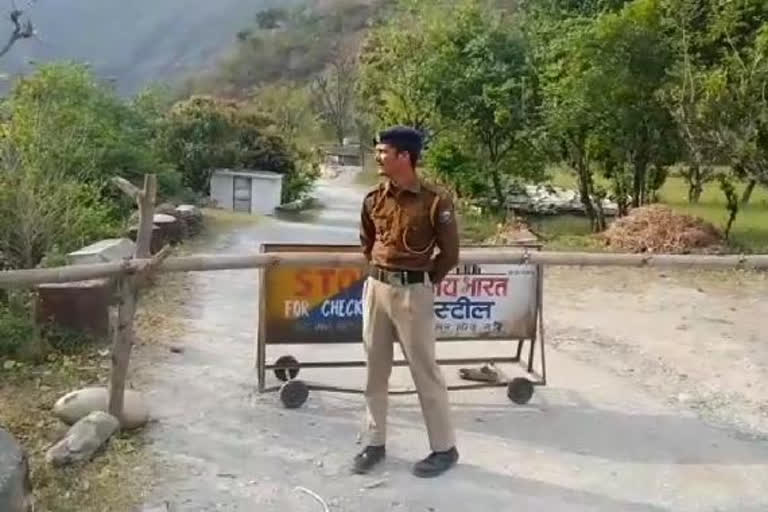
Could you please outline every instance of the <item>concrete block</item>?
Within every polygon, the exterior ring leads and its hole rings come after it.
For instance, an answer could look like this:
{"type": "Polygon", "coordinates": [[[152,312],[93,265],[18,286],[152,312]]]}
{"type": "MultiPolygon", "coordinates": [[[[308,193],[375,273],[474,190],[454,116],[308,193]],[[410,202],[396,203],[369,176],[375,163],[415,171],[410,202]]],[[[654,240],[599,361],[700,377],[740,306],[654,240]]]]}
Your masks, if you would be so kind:
{"type": "Polygon", "coordinates": [[[110,324],[109,309],[114,286],[113,282],[107,278],[70,283],[51,283],[38,286],[37,311],[37,323],[44,324],[50,322],[60,326],[87,333],[103,339],[108,337],[110,333],[110,324]]]}
{"type": "Polygon", "coordinates": [[[104,263],[114,261],[119,261],[126,258],[130,258],[135,253],[135,243],[127,238],[121,238],[117,239],[105,239],[73,252],[68,255],[72,264],[83,264],[104,263]]]}

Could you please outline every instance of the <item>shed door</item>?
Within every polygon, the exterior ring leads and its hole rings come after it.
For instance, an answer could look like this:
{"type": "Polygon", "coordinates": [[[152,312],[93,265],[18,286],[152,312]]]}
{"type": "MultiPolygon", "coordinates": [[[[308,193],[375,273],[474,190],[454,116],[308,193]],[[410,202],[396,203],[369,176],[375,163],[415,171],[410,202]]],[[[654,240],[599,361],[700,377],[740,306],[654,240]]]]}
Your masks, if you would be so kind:
{"type": "Polygon", "coordinates": [[[251,213],[251,179],[246,177],[234,176],[233,183],[233,207],[234,211],[245,212],[251,213]]]}

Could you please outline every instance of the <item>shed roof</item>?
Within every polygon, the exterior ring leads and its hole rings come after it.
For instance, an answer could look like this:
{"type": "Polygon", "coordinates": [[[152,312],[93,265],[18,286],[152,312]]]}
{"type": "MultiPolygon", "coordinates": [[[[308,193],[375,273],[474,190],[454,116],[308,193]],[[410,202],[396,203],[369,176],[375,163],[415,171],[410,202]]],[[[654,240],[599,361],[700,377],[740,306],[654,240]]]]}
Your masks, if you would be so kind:
{"type": "Polygon", "coordinates": [[[243,170],[220,169],[216,169],[213,173],[214,176],[236,176],[254,178],[254,177],[267,179],[278,180],[282,180],[282,175],[278,173],[270,171],[265,171],[242,169],[243,170]]]}

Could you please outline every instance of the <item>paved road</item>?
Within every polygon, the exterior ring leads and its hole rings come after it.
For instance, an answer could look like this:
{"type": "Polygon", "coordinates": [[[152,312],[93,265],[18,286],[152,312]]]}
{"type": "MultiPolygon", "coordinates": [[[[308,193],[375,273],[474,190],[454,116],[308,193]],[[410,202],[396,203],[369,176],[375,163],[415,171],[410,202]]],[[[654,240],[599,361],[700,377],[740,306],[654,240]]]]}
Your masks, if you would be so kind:
{"type": "MultiPolygon", "coordinates": [[[[147,430],[150,450],[170,467],[152,495],[152,504],[167,501],[178,511],[322,511],[321,505],[295,487],[309,488],[324,498],[332,511],[433,511],[450,512],[519,510],[574,511],[693,511],[754,512],[768,510],[768,445],[702,422],[693,413],[670,405],[634,382],[554,349],[549,352],[550,385],[539,390],[527,406],[511,405],[502,389],[453,393],[452,398],[462,458],[459,467],[439,479],[423,481],[409,475],[410,464],[427,453],[426,437],[415,396],[391,398],[389,459],[378,475],[352,476],[347,472],[362,420],[362,396],[314,392],[303,409],[284,410],[275,394],[258,395],[253,366],[256,303],[255,272],[238,270],[192,274],[194,295],[185,299],[182,309],[185,332],[174,342],[184,344],[184,354],[154,354],[153,365],[142,364],[141,387],[148,392],[156,422],[147,430]]],[[[347,180],[322,184],[317,194],[326,207],[322,212],[292,220],[274,219],[235,228],[211,241],[205,252],[234,253],[255,250],[261,241],[286,242],[355,243],[361,190],[347,180]]],[[[356,359],[363,355],[359,346],[323,347],[270,347],[270,359],[289,352],[304,361],[323,358],[356,359]]],[[[359,369],[302,371],[302,379],[360,387],[364,373],[359,369]]],[[[440,355],[476,355],[513,349],[503,344],[441,344],[440,355]]],[[[393,386],[412,385],[406,369],[395,369],[393,386]]],[[[446,369],[449,381],[457,381],[454,370],[446,369]]],[[[556,319],[558,311],[550,307],[547,315],[556,319]]]]}

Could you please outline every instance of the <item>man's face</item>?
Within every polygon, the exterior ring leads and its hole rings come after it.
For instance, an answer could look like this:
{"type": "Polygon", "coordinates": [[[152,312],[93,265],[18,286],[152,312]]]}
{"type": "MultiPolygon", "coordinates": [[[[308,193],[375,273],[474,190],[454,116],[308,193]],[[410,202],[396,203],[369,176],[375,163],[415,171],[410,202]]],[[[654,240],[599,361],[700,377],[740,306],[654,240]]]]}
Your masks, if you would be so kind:
{"type": "Polygon", "coordinates": [[[409,163],[409,156],[407,152],[398,153],[396,148],[386,143],[380,143],[376,145],[376,161],[378,165],[378,171],[379,175],[390,177],[399,172],[409,163]]]}

